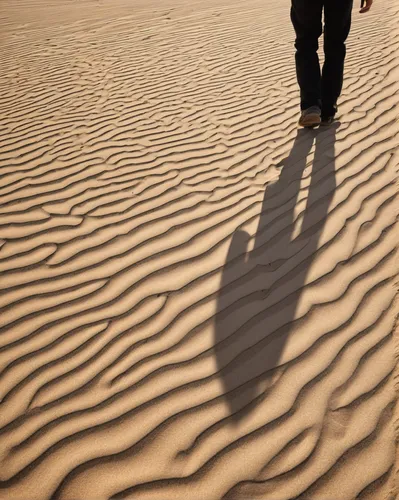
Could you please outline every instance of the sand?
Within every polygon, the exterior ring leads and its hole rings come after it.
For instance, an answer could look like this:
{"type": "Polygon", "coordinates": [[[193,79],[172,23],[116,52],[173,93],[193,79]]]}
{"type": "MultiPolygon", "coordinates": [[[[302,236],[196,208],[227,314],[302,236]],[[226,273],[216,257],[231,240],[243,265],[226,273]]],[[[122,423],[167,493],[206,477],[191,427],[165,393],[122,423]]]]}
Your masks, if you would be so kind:
{"type": "Polygon", "coordinates": [[[396,355],[399,351],[395,330],[398,274],[397,181],[399,162],[399,5],[397,0],[377,0],[369,15],[354,14],[338,123],[326,129],[299,130],[297,126],[299,98],[294,65],[293,32],[289,19],[289,0],[204,0],[200,2],[173,0],[2,0],[0,10],[0,309],[0,496],[1,500],[92,499],[188,500],[249,499],[280,500],[380,500],[396,498],[396,355]]]}

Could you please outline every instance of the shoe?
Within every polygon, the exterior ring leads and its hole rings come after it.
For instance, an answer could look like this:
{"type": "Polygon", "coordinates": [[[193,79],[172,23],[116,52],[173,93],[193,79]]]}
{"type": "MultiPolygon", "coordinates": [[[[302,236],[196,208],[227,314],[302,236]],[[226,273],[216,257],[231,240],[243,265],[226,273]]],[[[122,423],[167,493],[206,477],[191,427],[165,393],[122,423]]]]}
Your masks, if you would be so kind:
{"type": "Polygon", "coordinates": [[[336,103],[332,106],[328,106],[326,111],[326,108],[322,109],[321,118],[321,126],[328,126],[332,124],[336,119],[336,115],[338,111],[338,107],[336,103]]]}
{"type": "Polygon", "coordinates": [[[322,116],[320,126],[324,127],[327,126],[328,126],[335,122],[335,118],[334,116],[330,116],[326,117],[322,116]]]}
{"type": "Polygon", "coordinates": [[[316,127],[320,125],[321,121],[321,109],[317,106],[314,106],[302,111],[301,114],[299,121],[299,125],[303,127],[310,128],[316,127]]]}

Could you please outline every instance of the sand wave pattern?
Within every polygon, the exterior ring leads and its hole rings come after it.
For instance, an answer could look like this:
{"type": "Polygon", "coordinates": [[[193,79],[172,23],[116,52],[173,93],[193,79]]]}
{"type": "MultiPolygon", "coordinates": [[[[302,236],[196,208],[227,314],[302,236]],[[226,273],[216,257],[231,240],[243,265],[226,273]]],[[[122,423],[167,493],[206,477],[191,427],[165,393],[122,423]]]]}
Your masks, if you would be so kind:
{"type": "Polygon", "coordinates": [[[253,499],[378,500],[395,498],[395,291],[398,282],[397,179],[398,168],[399,8],[396,0],[378,1],[367,17],[354,12],[339,123],[314,131],[297,129],[298,98],[288,0],[274,1],[88,1],[8,0],[2,3],[0,102],[0,499],[14,500],[76,500],[103,499],[186,500],[253,499]]]}

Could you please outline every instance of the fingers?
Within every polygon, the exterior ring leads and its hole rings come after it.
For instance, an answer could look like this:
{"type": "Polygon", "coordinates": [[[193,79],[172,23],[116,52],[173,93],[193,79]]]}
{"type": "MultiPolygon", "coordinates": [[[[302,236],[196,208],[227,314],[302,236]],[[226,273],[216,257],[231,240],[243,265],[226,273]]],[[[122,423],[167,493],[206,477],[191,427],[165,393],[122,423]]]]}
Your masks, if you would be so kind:
{"type": "Polygon", "coordinates": [[[369,11],[370,10],[373,3],[373,0],[366,0],[365,2],[365,6],[361,8],[360,13],[365,13],[369,11]]]}

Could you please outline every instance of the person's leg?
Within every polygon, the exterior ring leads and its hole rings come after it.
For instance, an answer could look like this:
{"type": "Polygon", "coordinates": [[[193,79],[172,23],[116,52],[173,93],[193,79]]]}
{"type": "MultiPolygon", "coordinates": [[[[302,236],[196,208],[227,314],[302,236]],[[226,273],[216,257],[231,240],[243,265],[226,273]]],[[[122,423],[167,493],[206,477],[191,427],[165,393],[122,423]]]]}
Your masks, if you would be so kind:
{"type": "Polygon", "coordinates": [[[343,83],[344,63],[346,52],[345,42],[349,34],[351,23],[351,15],[353,4],[353,0],[325,0],[324,13],[325,11],[324,44],[325,60],[322,73],[322,119],[334,116],[336,112],[336,105],[342,89],[343,83]]]}
{"type": "Polygon", "coordinates": [[[317,52],[319,44],[318,40],[322,33],[322,18],[323,0],[292,0],[291,11],[291,19],[295,30],[296,36],[295,44],[296,52],[295,56],[297,77],[300,89],[301,103],[301,109],[304,110],[316,105],[321,108],[321,74],[319,60],[317,52]]]}

